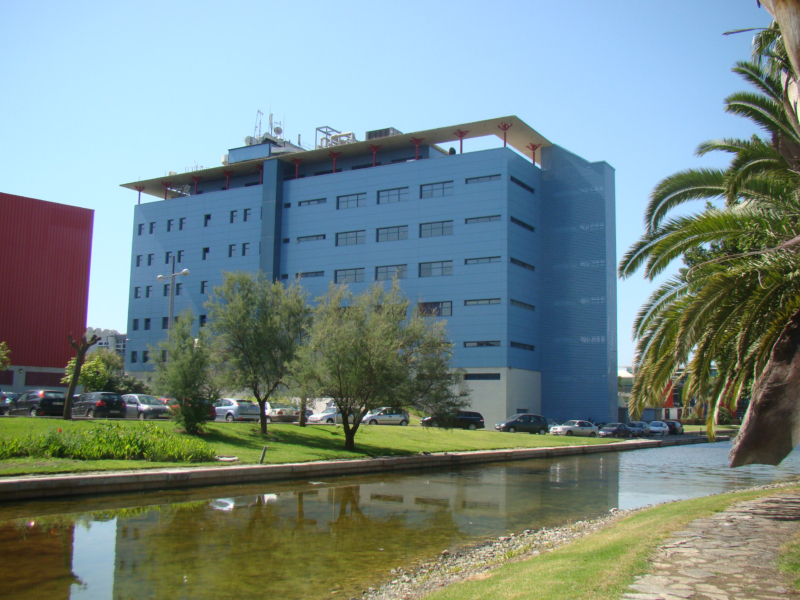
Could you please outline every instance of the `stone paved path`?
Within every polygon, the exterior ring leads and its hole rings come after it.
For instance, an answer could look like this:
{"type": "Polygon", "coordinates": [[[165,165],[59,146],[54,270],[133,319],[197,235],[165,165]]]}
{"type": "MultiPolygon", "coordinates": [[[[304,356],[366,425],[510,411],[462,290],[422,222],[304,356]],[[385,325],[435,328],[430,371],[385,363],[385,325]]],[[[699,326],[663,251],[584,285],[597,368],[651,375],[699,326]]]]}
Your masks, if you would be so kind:
{"type": "Polygon", "coordinates": [[[624,596],[624,600],[677,600],[690,598],[694,600],[781,600],[800,599],[800,594],[790,591],[788,583],[778,571],[776,566],[779,548],[796,532],[800,531],[800,494],[794,493],[743,502],[711,517],[697,520],[691,523],[686,530],[674,533],[672,539],[659,548],[653,560],[651,573],[638,579],[624,596]]]}

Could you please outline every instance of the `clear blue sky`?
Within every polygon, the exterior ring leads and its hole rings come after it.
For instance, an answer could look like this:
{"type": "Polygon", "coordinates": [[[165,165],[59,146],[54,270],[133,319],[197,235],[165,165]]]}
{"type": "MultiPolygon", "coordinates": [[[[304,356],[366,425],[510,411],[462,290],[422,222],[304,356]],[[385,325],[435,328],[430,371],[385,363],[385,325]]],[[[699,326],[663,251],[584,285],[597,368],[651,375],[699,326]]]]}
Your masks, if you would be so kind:
{"type": "MultiPolygon", "coordinates": [[[[519,1],[359,2],[342,0],[279,2],[186,2],[6,2],[0,20],[0,191],[94,209],[95,221],[88,319],[89,326],[126,330],[134,194],[118,184],[199,165],[218,166],[222,154],[252,134],[257,109],[274,112],[289,137],[312,141],[316,126],[327,125],[357,133],[390,126],[405,132],[515,114],[554,142],[592,161],[605,160],[616,169],[617,213],[617,260],[642,232],[642,213],[652,187],[663,177],[688,167],[724,165],[724,157],[695,158],[694,150],[702,140],[726,136],[748,136],[755,131],[746,121],[723,113],[723,97],[745,86],[729,69],[735,61],[749,58],[751,35],[722,36],[727,30],[768,25],[770,16],[752,0],[584,1],[570,2],[519,1]]],[[[632,363],[631,325],[636,312],[655,286],[638,277],[618,284],[619,363],[632,363]]]]}

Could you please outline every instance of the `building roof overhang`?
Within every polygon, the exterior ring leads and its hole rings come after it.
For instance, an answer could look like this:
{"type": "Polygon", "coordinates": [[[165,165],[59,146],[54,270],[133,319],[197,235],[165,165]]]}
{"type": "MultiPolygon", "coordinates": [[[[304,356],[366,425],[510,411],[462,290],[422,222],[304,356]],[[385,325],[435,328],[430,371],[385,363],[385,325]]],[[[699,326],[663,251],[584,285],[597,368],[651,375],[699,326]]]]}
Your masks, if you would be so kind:
{"type": "Polygon", "coordinates": [[[456,142],[462,138],[466,140],[494,135],[502,139],[505,130],[507,144],[522,154],[530,156],[532,152],[530,145],[535,145],[535,161],[541,163],[541,148],[551,146],[551,142],[516,116],[508,116],[404,134],[306,151],[300,151],[243,161],[221,166],[122,184],[121,187],[163,198],[166,192],[169,196],[178,197],[185,195],[178,189],[195,184],[193,177],[200,177],[204,180],[217,180],[226,178],[226,172],[232,172],[234,176],[257,174],[266,160],[278,160],[294,166],[293,159],[301,159],[303,164],[313,164],[331,161],[331,152],[341,153],[338,158],[342,159],[372,155],[371,145],[380,146],[378,152],[414,148],[414,139],[421,140],[420,144],[431,146],[443,152],[439,145],[456,142]]]}

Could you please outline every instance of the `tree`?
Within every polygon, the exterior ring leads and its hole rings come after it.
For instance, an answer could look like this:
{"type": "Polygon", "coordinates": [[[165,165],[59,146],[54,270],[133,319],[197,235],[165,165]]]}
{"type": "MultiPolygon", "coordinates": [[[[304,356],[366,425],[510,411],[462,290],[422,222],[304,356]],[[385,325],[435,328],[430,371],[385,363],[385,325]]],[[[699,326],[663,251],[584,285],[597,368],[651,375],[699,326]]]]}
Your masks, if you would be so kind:
{"type": "Polygon", "coordinates": [[[645,214],[646,232],[620,261],[619,276],[627,278],[644,265],[646,278],[654,279],[675,259],[683,256],[686,267],[656,290],[641,309],[634,324],[637,373],[630,402],[631,414],[639,414],[644,405],[658,405],[678,365],[687,364],[684,396],[708,405],[707,424],[711,436],[721,408],[726,407],[733,412],[739,399],[752,384],[752,401],[731,456],[733,467],[753,462],[776,464],[800,442],[800,431],[794,433],[792,424],[799,415],[800,374],[790,367],[800,359],[800,255],[800,131],[796,103],[789,91],[796,79],[776,24],[755,37],[753,62],[739,62],[734,70],[759,90],[734,94],[726,99],[726,111],[751,119],[765,131],[766,137],[753,136],[750,140],[726,139],[703,143],[697,153],[720,151],[733,155],[728,169],[688,170],[664,179],[653,192],[645,214]],[[717,201],[698,214],[669,218],[674,208],[693,200],[717,201]],[[718,369],[718,377],[712,377],[712,365],[718,369]]]}
{"type": "Polygon", "coordinates": [[[82,335],[80,344],[76,342],[70,333],[68,337],[70,345],[75,349],[76,353],[73,369],[68,386],[64,407],[63,420],[72,420],[72,405],[74,393],[79,380],[87,349],[101,340],[98,336],[93,335],[91,339],[87,340],[86,335],[82,335]]]}
{"type": "Polygon", "coordinates": [[[214,357],[206,329],[200,328],[197,339],[194,338],[192,331],[195,319],[191,310],[187,309],[178,317],[168,340],[160,342],[157,349],[151,348],[155,365],[155,387],[161,393],[176,400],[178,404],[174,415],[188,434],[196,434],[202,431],[208,412],[208,407],[219,398],[219,387],[214,377],[214,357]]]}
{"type": "Polygon", "coordinates": [[[223,285],[214,288],[212,296],[206,304],[210,327],[215,336],[220,359],[226,366],[226,382],[229,388],[248,390],[258,403],[260,410],[261,434],[267,433],[265,406],[270,397],[281,388],[291,387],[289,366],[301,344],[310,319],[310,312],[303,289],[295,283],[285,288],[280,282],[271,282],[261,273],[255,274],[239,272],[223,274],[223,285]]]}
{"type": "Polygon", "coordinates": [[[302,387],[319,396],[332,397],[342,416],[346,450],[355,450],[355,436],[362,420],[368,411],[383,406],[416,406],[435,414],[448,415],[467,403],[466,393],[455,392],[458,376],[449,369],[452,346],[446,335],[443,323],[424,318],[416,309],[408,316],[409,304],[395,279],[388,291],[378,282],[362,294],[355,295],[345,287],[331,284],[326,295],[317,299],[307,343],[300,350],[293,368],[296,379],[302,387]]]}
{"type": "Polygon", "coordinates": [[[11,353],[6,343],[7,342],[0,342],[0,370],[5,370],[10,364],[10,355],[11,353]]]}
{"type": "MultiPolygon", "coordinates": [[[[110,376],[104,361],[94,352],[85,360],[82,366],[77,384],[83,386],[83,392],[103,391],[110,376]]],[[[72,382],[73,374],[75,370],[76,359],[74,356],[68,363],[65,369],[65,377],[60,381],[64,384],[69,386],[72,382]]]]}

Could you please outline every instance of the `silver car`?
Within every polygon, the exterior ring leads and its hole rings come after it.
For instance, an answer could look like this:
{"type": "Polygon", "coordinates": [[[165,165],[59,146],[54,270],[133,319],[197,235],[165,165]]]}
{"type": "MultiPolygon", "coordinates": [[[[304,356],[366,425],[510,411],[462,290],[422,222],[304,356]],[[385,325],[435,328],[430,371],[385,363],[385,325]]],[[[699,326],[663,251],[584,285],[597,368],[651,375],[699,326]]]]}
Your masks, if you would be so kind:
{"type": "Polygon", "coordinates": [[[635,421],[627,424],[632,433],[632,437],[650,437],[650,432],[649,425],[645,422],[641,421],[635,421]]]}
{"type": "Polygon", "coordinates": [[[552,427],[549,432],[554,435],[597,437],[599,429],[595,425],[588,421],[571,420],[561,425],[552,427]]]}
{"type": "Polygon", "coordinates": [[[295,407],[288,404],[275,402],[266,402],[265,407],[266,420],[268,423],[275,422],[294,422],[299,420],[300,411],[295,407]]]}
{"type": "Polygon", "coordinates": [[[369,411],[362,420],[362,424],[375,425],[392,425],[407,426],[409,423],[409,415],[405,410],[386,407],[382,407],[369,411]]]}
{"type": "Polygon", "coordinates": [[[121,396],[126,404],[126,414],[124,418],[144,420],[163,418],[169,418],[170,414],[169,408],[160,401],[157,397],[143,394],[128,394],[121,396]]]}
{"type": "Polygon", "coordinates": [[[649,423],[650,434],[654,436],[666,436],[670,434],[669,428],[667,424],[661,421],[654,421],[649,423]]]}
{"type": "MultiPolygon", "coordinates": [[[[343,422],[342,414],[334,408],[329,408],[322,412],[314,414],[308,418],[308,424],[338,424],[343,422]]],[[[354,423],[354,419],[353,415],[350,415],[349,420],[350,424],[354,423]]]]}
{"type": "Polygon", "coordinates": [[[228,422],[247,420],[259,420],[259,407],[253,401],[234,398],[223,398],[214,404],[216,415],[216,419],[223,419],[228,422]]]}

